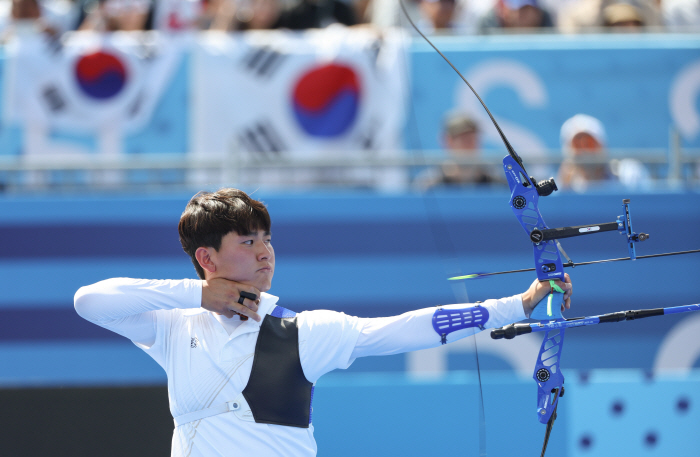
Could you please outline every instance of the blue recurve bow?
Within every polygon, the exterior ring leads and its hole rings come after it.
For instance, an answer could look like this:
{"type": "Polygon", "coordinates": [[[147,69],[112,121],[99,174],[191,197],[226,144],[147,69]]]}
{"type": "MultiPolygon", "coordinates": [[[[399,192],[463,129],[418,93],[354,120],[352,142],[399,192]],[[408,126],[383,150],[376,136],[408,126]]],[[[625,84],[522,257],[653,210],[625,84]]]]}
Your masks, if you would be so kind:
{"type": "Polygon", "coordinates": [[[475,279],[488,276],[529,271],[535,271],[539,280],[550,282],[551,292],[534,307],[529,318],[538,322],[514,324],[491,331],[491,337],[495,339],[505,338],[510,339],[526,333],[544,331],[545,335],[538,354],[533,376],[537,386],[537,417],[540,422],[547,425],[541,455],[545,454],[560,398],[565,394],[564,377],[560,368],[560,364],[566,328],[622,321],[669,314],[700,311],[700,304],[642,310],[621,311],[602,315],[565,319],[562,314],[564,292],[554,283],[557,279],[564,281],[564,268],[610,262],[633,260],[700,252],[700,249],[639,256],[636,255],[636,244],[649,238],[649,234],[633,232],[628,198],[622,201],[622,213],[615,222],[556,228],[548,228],[539,210],[539,198],[547,196],[558,189],[553,178],[538,182],[528,174],[521,158],[515,151],[486,105],[468,81],[441,51],[422,33],[409,16],[403,3],[399,0],[400,6],[409,22],[417,32],[454,70],[477,98],[487,113],[498,132],[508,152],[503,161],[503,169],[511,191],[510,207],[532,243],[535,264],[534,268],[473,274],[448,278],[452,280],[475,279]],[[574,263],[562,248],[559,239],[617,230],[624,235],[630,257],[574,263]]]}

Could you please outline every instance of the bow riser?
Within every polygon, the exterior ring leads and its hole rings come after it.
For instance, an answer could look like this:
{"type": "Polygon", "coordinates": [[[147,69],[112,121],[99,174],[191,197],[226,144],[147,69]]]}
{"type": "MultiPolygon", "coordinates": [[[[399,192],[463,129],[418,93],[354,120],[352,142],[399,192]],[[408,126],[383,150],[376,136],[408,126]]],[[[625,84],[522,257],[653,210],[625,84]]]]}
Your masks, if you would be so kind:
{"type": "MultiPolygon", "coordinates": [[[[514,158],[509,155],[503,159],[504,172],[511,191],[510,206],[521,225],[529,236],[535,229],[544,230],[548,228],[540,214],[538,205],[539,195],[537,189],[527,176],[525,171],[514,158]]],[[[542,281],[553,279],[564,279],[564,274],[562,261],[556,240],[549,240],[536,243],[532,243],[538,279],[542,281]]]]}

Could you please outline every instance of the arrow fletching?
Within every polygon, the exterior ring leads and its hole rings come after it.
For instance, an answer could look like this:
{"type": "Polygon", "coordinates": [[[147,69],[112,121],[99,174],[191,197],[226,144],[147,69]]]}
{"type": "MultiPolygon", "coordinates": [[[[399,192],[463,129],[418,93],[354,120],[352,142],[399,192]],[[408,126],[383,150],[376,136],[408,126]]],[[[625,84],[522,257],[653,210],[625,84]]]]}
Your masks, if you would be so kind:
{"type": "Polygon", "coordinates": [[[449,280],[459,280],[476,279],[480,279],[483,277],[490,275],[489,273],[476,273],[472,274],[461,276],[451,277],[447,279],[449,280]]]}

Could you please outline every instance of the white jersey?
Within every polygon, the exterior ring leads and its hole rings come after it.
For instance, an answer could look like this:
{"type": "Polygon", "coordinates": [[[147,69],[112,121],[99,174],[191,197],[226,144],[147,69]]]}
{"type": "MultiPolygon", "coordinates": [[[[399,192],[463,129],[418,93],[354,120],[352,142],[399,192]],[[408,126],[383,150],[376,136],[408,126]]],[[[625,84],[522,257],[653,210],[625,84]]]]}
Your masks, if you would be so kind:
{"type": "MultiPolygon", "coordinates": [[[[170,409],[174,417],[241,399],[251,372],[260,323],[253,320],[225,319],[201,308],[201,280],[162,281],[116,278],[82,288],[76,294],[75,306],[80,315],[95,323],[129,338],[158,362],[167,373],[170,409]]],[[[440,338],[433,329],[431,321],[435,308],[427,308],[388,318],[363,319],[331,311],[309,311],[296,314],[299,333],[299,355],[305,377],[313,384],[324,374],[337,368],[348,368],[358,356],[393,354],[440,345],[440,338]]],[[[303,428],[259,423],[232,412],[185,423],[175,428],[172,443],[172,457],[237,456],[311,457],[316,455],[313,425],[303,428]]],[[[489,300],[483,304],[490,312],[488,327],[497,327],[525,318],[520,295],[500,300],[489,300]]],[[[277,297],[263,293],[258,311],[261,316],[271,314],[276,307],[277,297]]],[[[474,333],[479,329],[467,329],[451,334],[450,342],[474,333]]]]}

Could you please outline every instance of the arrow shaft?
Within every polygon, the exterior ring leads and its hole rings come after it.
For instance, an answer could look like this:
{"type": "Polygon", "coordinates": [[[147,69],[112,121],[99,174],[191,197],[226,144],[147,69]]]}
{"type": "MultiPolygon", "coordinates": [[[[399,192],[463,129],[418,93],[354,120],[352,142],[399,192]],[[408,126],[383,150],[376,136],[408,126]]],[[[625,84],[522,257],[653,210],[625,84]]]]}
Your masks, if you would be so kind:
{"type": "MultiPolygon", "coordinates": [[[[472,277],[463,276],[448,278],[451,280],[468,279],[472,279],[489,276],[514,273],[535,271],[535,268],[526,268],[528,269],[523,269],[503,271],[498,272],[482,273],[474,275],[467,275],[472,277]]],[[[563,264],[563,267],[569,267],[573,268],[578,266],[582,266],[596,264],[621,261],[626,261],[633,260],[629,257],[623,257],[625,258],[620,258],[600,260],[576,263],[570,262],[563,264]]],[[[692,253],[700,253],[700,249],[696,249],[694,250],[678,251],[674,252],[637,256],[635,260],[668,256],[689,254],[692,253]]]]}

